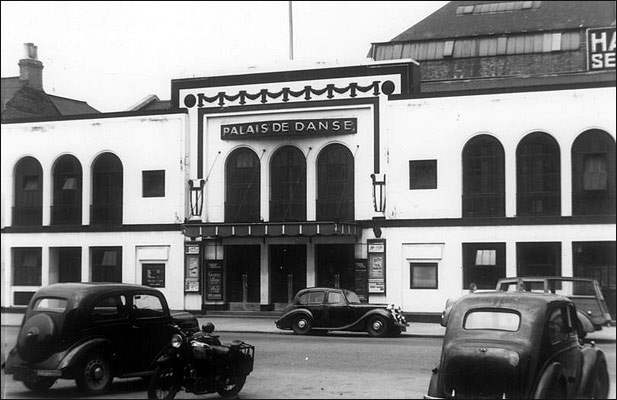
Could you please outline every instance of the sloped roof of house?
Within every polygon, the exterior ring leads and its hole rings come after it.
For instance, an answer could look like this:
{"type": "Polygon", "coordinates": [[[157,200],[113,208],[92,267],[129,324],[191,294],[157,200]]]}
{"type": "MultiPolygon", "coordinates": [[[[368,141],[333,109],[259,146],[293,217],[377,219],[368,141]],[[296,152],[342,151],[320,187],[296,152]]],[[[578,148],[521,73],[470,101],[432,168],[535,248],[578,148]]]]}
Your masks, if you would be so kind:
{"type": "Polygon", "coordinates": [[[48,94],[48,96],[53,103],[61,114],[62,115],[71,115],[88,114],[99,113],[99,111],[89,105],[87,102],[48,94]]]}
{"type": "Polygon", "coordinates": [[[391,41],[411,41],[428,40],[513,33],[562,30],[586,28],[615,26],[615,1],[531,1],[527,2],[513,1],[452,1],[447,4],[423,20],[392,39],[391,41]]]}

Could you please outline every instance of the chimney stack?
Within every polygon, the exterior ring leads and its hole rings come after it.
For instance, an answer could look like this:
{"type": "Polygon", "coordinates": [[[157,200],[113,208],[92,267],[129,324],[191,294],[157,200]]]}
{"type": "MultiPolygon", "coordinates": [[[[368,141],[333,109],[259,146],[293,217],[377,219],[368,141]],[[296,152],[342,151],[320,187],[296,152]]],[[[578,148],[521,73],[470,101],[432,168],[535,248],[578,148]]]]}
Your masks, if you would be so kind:
{"type": "Polygon", "coordinates": [[[38,60],[37,52],[38,48],[32,43],[24,43],[24,59],[21,59],[18,64],[20,68],[20,76],[19,78],[22,86],[27,86],[30,88],[43,91],[42,76],[42,72],[43,66],[42,62],[38,60]]]}

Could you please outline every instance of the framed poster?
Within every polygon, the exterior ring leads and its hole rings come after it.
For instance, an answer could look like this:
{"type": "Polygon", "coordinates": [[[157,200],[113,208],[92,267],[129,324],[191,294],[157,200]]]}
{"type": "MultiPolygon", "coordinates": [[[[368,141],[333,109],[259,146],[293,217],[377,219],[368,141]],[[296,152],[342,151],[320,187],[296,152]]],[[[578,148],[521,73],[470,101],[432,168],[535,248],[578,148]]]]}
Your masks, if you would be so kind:
{"type": "Polygon", "coordinates": [[[165,288],[165,264],[146,264],[145,262],[142,266],[142,284],[146,286],[161,288],[165,288]]]}
{"type": "Polygon", "coordinates": [[[185,244],[185,292],[200,292],[200,246],[197,244],[185,244]]]}
{"type": "Polygon", "coordinates": [[[385,257],[385,239],[367,239],[368,251],[368,293],[379,294],[386,294],[385,275],[386,268],[385,257]]]}
{"type": "Polygon", "coordinates": [[[206,261],[206,301],[218,301],[223,300],[223,272],[222,265],[220,261],[206,261]]]}

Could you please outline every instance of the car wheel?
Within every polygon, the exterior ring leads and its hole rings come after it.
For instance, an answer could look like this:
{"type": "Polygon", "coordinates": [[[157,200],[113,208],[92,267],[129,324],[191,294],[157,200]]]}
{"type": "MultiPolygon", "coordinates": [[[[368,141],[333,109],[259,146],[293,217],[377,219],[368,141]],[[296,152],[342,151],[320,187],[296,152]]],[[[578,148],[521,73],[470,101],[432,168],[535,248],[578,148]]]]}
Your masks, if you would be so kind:
{"type": "Polygon", "coordinates": [[[294,319],[292,324],[292,328],[295,334],[302,335],[308,334],[311,330],[312,326],[312,318],[305,314],[301,314],[294,319]]]}
{"type": "Polygon", "coordinates": [[[565,380],[563,376],[563,367],[557,363],[552,363],[543,373],[532,397],[534,399],[557,399],[566,397],[566,387],[565,380]]]}
{"type": "Polygon", "coordinates": [[[386,319],[383,317],[378,315],[370,318],[368,322],[367,330],[370,336],[377,337],[385,337],[388,333],[388,328],[386,319]]]}
{"type": "Polygon", "coordinates": [[[172,365],[159,365],[152,374],[148,388],[148,399],[152,400],[161,399],[167,400],[169,399],[173,399],[181,387],[181,381],[172,365]]]}
{"type": "Polygon", "coordinates": [[[609,381],[608,370],[606,362],[603,357],[600,359],[598,359],[595,372],[596,372],[594,382],[593,389],[591,395],[591,399],[607,399],[609,390],[609,381]]]}
{"type": "Polygon", "coordinates": [[[32,391],[39,393],[43,393],[50,389],[52,385],[56,382],[56,378],[46,377],[38,377],[33,380],[29,380],[23,381],[24,386],[32,391]]]}
{"type": "Polygon", "coordinates": [[[217,392],[221,397],[226,398],[234,397],[240,392],[244,385],[246,380],[246,376],[237,376],[235,377],[226,377],[223,381],[217,392]]]}
{"type": "Polygon", "coordinates": [[[78,387],[89,394],[94,395],[102,394],[110,388],[113,378],[110,362],[106,356],[100,351],[90,353],[86,356],[82,364],[76,380],[78,387]]]}

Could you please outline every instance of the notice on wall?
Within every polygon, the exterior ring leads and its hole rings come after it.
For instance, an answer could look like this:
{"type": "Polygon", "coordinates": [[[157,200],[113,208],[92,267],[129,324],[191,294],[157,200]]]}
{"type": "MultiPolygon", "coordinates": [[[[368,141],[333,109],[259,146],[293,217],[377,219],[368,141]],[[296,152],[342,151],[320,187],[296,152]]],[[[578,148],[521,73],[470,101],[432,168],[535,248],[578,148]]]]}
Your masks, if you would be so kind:
{"type": "Polygon", "coordinates": [[[589,71],[614,70],[615,68],[616,36],[615,37],[616,27],[608,27],[606,28],[596,28],[587,30],[588,67],[589,71]]]}
{"type": "Polygon", "coordinates": [[[211,301],[216,301],[223,300],[223,272],[221,263],[218,261],[206,261],[206,300],[211,301]]]}
{"type": "Polygon", "coordinates": [[[165,264],[142,264],[142,284],[147,286],[161,288],[165,287],[165,264]]]}
{"type": "Polygon", "coordinates": [[[199,253],[195,254],[186,252],[188,253],[185,257],[185,292],[199,292],[200,288],[199,281],[199,253]]]}
{"type": "Polygon", "coordinates": [[[374,239],[372,240],[367,240],[368,250],[368,293],[381,294],[386,294],[385,276],[386,267],[385,260],[385,239],[374,239]]]}

